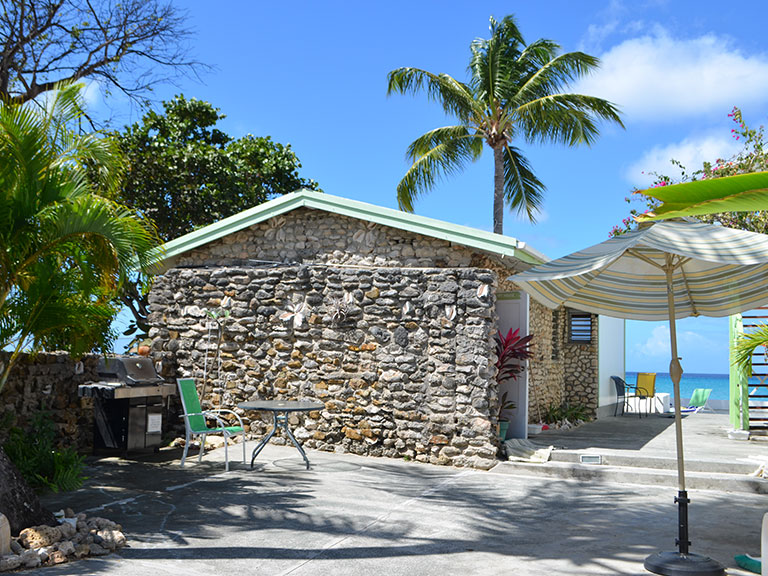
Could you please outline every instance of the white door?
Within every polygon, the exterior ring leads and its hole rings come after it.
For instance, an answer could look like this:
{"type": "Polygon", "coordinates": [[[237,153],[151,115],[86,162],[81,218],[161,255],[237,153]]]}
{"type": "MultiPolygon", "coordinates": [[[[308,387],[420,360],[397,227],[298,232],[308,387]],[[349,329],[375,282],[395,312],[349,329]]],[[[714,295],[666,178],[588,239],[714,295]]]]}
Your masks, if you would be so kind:
{"type": "MultiPolygon", "coordinates": [[[[528,375],[526,370],[519,374],[516,379],[503,381],[500,386],[500,397],[506,392],[508,401],[515,402],[516,408],[504,411],[502,415],[510,420],[507,438],[527,438],[528,402],[528,390],[527,381],[528,375]]],[[[528,336],[528,318],[529,312],[528,295],[521,291],[497,293],[497,308],[499,332],[505,336],[510,329],[520,329],[520,336],[528,336]]]]}

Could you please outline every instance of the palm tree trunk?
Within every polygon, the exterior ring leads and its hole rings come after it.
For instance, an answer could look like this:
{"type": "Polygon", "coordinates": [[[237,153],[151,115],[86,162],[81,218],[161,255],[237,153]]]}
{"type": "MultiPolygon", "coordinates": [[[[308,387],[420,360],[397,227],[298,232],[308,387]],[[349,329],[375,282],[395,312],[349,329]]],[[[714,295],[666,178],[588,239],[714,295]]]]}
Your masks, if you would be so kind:
{"type": "Polygon", "coordinates": [[[493,216],[493,232],[499,234],[503,234],[504,198],[504,148],[493,148],[494,160],[494,193],[493,216]]]}

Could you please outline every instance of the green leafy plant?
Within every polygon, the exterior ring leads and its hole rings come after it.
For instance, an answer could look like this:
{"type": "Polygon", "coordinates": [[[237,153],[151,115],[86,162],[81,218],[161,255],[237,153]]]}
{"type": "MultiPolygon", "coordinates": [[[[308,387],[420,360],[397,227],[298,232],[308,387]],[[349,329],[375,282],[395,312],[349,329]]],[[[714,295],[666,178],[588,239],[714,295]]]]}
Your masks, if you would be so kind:
{"type": "Polygon", "coordinates": [[[33,417],[28,432],[17,427],[11,428],[3,448],[6,454],[14,464],[27,482],[38,493],[49,491],[55,492],[75,490],[80,487],[86,478],[83,474],[83,465],[84,457],[71,448],[55,448],[55,425],[47,413],[42,412],[33,417]]]}
{"type": "Polygon", "coordinates": [[[555,424],[563,420],[563,409],[561,405],[550,404],[545,410],[543,418],[543,421],[548,424],[555,424]]]}
{"type": "Polygon", "coordinates": [[[567,420],[572,423],[578,421],[585,421],[589,420],[588,411],[586,407],[579,403],[570,404],[566,403],[561,405],[551,404],[546,408],[543,419],[546,424],[555,424],[567,420]]]}
{"type": "Polygon", "coordinates": [[[502,410],[511,410],[516,408],[516,402],[508,400],[508,392],[504,392],[501,398],[497,415],[497,419],[500,420],[502,419],[502,410]]]}

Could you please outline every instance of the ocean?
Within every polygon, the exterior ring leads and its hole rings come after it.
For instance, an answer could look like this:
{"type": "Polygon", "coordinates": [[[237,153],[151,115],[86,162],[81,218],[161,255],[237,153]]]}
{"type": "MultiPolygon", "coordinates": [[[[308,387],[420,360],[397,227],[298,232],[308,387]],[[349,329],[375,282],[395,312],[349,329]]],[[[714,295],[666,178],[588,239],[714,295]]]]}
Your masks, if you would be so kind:
{"type": "MultiPolygon", "coordinates": [[[[712,391],[710,398],[714,400],[729,400],[729,374],[706,374],[684,373],[680,383],[682,398],[690,398],[693,390],[697,388],[710,388],[712,391]]],[[[671,397],[673,394],[673,383],[668,373],[657,373],[656,378],[656,392],[669,393],[671,397]]],[[[626,374],[626,382],[635,385],[637,379],[637,372],[628,372],[626,374]]]]}

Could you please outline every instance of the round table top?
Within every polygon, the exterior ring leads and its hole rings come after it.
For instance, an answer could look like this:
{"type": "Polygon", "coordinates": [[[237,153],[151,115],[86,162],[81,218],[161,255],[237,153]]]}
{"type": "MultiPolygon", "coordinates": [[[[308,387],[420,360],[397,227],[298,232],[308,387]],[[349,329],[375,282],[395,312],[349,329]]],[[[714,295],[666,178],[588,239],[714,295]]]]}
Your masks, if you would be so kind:
{"type": "Polygon", "coordinates": [[[321,402],[309,401],[266,400],[256,400],[239,403],[238,407],[244,410],[285,412],[298,411],[313,411],[322,409],[326,406],[321,402]]]}

